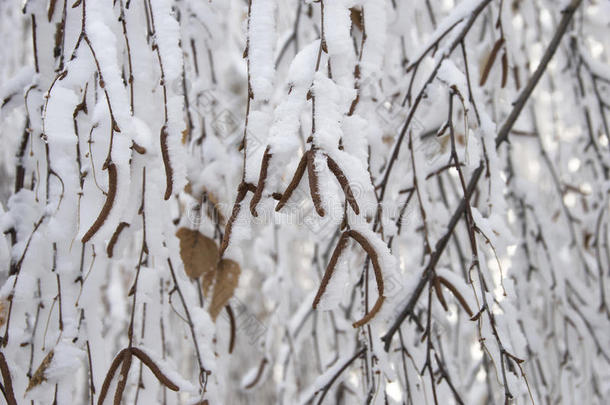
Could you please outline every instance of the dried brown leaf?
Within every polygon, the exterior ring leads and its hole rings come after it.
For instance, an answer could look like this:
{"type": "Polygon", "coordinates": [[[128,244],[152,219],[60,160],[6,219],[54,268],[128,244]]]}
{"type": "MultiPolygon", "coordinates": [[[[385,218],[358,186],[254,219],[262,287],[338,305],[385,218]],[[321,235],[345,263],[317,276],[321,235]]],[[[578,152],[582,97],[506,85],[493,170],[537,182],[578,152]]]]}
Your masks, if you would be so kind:
{"type": "Polygon", "coordinates": [[[193,193],[193,188],[191,183],[189,180],[185,186],[183,190],[188,194],[194,197],[195,197],[193,193]]]}
{"type": "MultiPolygon", "coordinates": [[[[220,312],[225,306],[233,295],[234,291],[238,284],[239,278],[241,271],[239,264],[233,260],[227,259],[223,259],[218,263],[213,290],[213,295],[209,309],[212,319],[215,320],[220,312]]],[[[210,286],[206,286],[204,281],[204,290],[210,286]]]]}
{"type": "Polygon", "coordinates": [[[363,31],[364,25],[363,23],[362,10],[358,8],[354,7],[350,8],[350,16],[352,24],[356,27],[361,31],[363,31]]]}
{"type": "Polygon", "coordinates": [[[195,278],[204,277],[204,284],[207,277],[214,274],[219,257],[218,248],[215,241],[205,236],[196,230],[192,230],[184,227],[179,229],[176,235],[180,241],[180,253],[184,266],[186,274],[191,278],[195,278]]]}
{"type": "Polygon", "coordinates": [[[26,392],[30,391],[30,390],[39,385],[43,382],[47,380],[45,373],[51,363],[54,356],[54,352],[52,349],[45,357],[41,363],[32,376],[26,389],[26,392]]]}

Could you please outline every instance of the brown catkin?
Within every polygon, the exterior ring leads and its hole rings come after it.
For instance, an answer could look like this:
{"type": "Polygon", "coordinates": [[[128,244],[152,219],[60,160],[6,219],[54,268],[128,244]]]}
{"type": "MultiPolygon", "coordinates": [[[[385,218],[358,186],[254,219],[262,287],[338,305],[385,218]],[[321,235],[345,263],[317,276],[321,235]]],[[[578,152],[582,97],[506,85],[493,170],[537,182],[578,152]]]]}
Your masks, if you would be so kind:
{"type": "Polygon", "coordinates": [[[248,187],[245,183],[241,183],[238,189],[238,193],[233,208],[231,217],[229,219],[225,228],[225,233],[221,244],[219,256],[222,257],[229,244],[230,238],[232,231],[232,227],[240,211],[241,207],[241,203],[245,197],[248,191],[248,187]]]}
{"type": "Polygon", "coordinates": [[[125,349],[127,350],[124,356],[124,359],[122,364],[118,382],[117,383],[114,399],[114,405],[121,405],[121,400],[123,396],[124,391],[126,387],[128,375],[131,367],[132,362],[131,349],[125,349]]]}
{"type": "Polygon", "coordinates": [[[501,88],[504,88],[506,85],[508,73],[508,59],[506,51],[504,51],[501,58],[502,67],[502,71],[501,88]]]}
{"type": "Polygon", "coordinates": [[[323,295],[330,280],[342,252],[346,248],[349,237],[349,232],[344,232],[340,237],[336,247],[335,248],[332,255],[325,272],[319,288],[312,305],[315,310],[322,296],[323,295]]]}
{"type": "Polygon", "coordinates": [[[383,296],[379,296],[374,305],[371,309],[364,317],[357,321],[353,323],[353,327],[356,328],[363,326],[372,320],[373,318],[378,312],[381,308],[385,299],[385,297],[383,296]]]}
{"type": "Polygon", "coordinates": [[[378,290],[378,299],[368,313],[361,319],[353,323],[353,327],[356,328],[368,323],[379,311],[384,301],[384,282],[378,255],[374,248],[366,238],[360,233],[350,229],[342,234],[332,255],[313,303],[313,308],[316,309],[318,304],[328,285],[341,254],[346,247],[350,237],[356,241],[366,252],[370,257],[372,262],[378,290]]]}
{"type": "Polygon", "coordinates": [[[57,0],[50,0],[47,13],[48,21],[51,22],[54,12],[57,0]]]}
{"type": "Polygon", "coordinates": [[[502,46],[504,42],[504,38],[502,37],[497,40],[494,45],[492,49],[489,57],[483,70],[482,75],[480,81],[480,87],[484,85],[487,79],[491,69],[499,51],[502,46]]]}
{"type": "Polygon", "coordinates": [[[336,177],[345,195],[347,201],[356,215],[360,213],[358,204],[354,196],[350,185],[344,173],[339,166],[331,157],[327,156],[327,166],[336,177]]]}
{"type": "Polygon", "coordinates": [[[116,243],[120,234],[125,227],[129,227],[130,225],[129,223],[125,222],[120,222],[112,236],[108,244],[106,251],[109,258],[113,258],[113,250],[116,243]]]}
{"type": "Polygon", "coordinates": [[[138,348],[132,347],[131,352],[141,361],[146,365],[159,381],[168,388],[173,391],[178,391],[179,387],[174,383],[165,375],[164,375],[160,369],[149,356],[145,352],[138,348]]]}
{"type": "Polygon", "coordinates": [[[145,148],[134,141],[132,141],[132,147],[137,153],[141,154],[145,154],[146,152],[146,148],[145,148]]]}
{"type": "Polygon", "coordinates": [[[310,192],[313,204],[315,209],[319,216],[324,217],[325,215],[325,211],[322,206],[322,203],[319,190],[319,184],[316,170],[315,169],[315,151],[311,150],[308,155],[307,164],[309,184],[310,192]]]}
{"type": "Polygon", "coordinates": [[[378,297],[374,305],[368,313],[363,318],[358,321],[354,322],[353,327],[356,328],[362,326],[370,321],[377,313],[380,310],[385,298],[384,295],[384,284],[383,277],[378,255],[374,248],[366,238],[360,233],[354,230],[350,230],[349,233],[350,237],[357,241],[367,253],[371,259],[378,289],[378,297]]]}
{"type": "Polygon", "coordinates": [[[93,235],[98,232],[106,220],[112,207],[116,196],[117,188],[117,170],[114,163],[110,162],[107,167],[109,180],[108,192],[106,196],[106,200],[96,220],[82,238],[82,243],[85,243],[90,240],[93,235]]]}
{"type": "Polygon", "coordinates": [[[276,206],[275,211],[279,211],[285,205],[300,182],[307,166],[309,151],[304,153],[300,160],[294,175],[284,193],[282,194],[278,203],[276,206]]]}
{"type": "Polygon", "coordinates": [[[127,349],[122,349],[117,355],[112,362],[104,380],[101,389],[100,394],[98,398],[98,405],[103,405],[104,401],[113,378],[118,368],[121,364],[126,353],[127,353],[127,349]]]}
{"type": "Polygon", "coordinates": [[[470,317],[473,317],[473,313],[463,296],[460,293],[454,285],[449,282],[449,281],[442,277],[437,277],[438,281],[449,289],[459,302],[470,317]]]}
{"type": "Polygon", "coordinates": [[[449,311],[447,303],[443,295],[438,276],[433,279],[433,283],[435,291],[435,292],[439,301],[443,307],[444,311],[449,311]]]}
{"type": "Polygon", "coordinates": [[[269,151],[269,147],[267,147],[265,151],[262,159],[259,177],[258,183],[252,199],[250,205],[250,210],[253,216],[256,217],[258,216],[256,209],[256,207],[260,200],[261,200],[267,176],[269,162],[272,156],[272,155],[269,151]]]}
{"type": "Polygon", "coordinates": [[[265,368],[265,364],[269,361],[265,358],[264,357],[260,364],[255,377],[251,382],[244,387],[246,389],[250,389],[254,387],[258,383],[262,376],[265,368]]]}
{"type": "Polygon", "coordinates": [[[5,397],[8,405],[18,405],[15,397],[12,383],[12,379],[9,368],[4,355],[1,351],[0,353],[0,370],[3,378],[4,384],[5,397]]]}
{"type": "Polygon", "coordinates": [[[521,86],[520,81],[518,68],[519,67],[515,66],[513,68],[513,75],[515,83],[515,86],[517,90],[520,90],[521,86]]]}
{"type": "Polygon", "coordinates": [[[166,189],[164,197],[165,200],[168,200],[171,196],[173,188],[173,168],[172,168],[169,155],[168,142],[167,138],[168,138],[167,126],[165,124],[161,130],[160,136],[160,140],[162,156],[163,161],[165,170],[166,178],[166,189]]]}
{"type": "Polygon", "coordinates": [[[228,351],[230,355],[233,351],[235,342],[236,332],[236,326],[235,319],[232,308],[228,303],[225,307],[226,310],[229,318],[230,328],[230,333],[229,349],[228,351]]]}

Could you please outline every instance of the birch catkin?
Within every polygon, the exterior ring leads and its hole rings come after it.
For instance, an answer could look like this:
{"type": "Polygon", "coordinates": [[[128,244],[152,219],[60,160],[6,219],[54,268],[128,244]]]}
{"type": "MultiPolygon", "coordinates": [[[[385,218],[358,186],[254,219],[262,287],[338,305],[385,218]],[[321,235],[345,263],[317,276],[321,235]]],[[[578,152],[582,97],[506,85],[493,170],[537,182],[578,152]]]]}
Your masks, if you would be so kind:
{"type": "Polygon", "coordinates": [[[104,224],[113,206],[117,190],[117,169],[114,163],[110,162],[107,167],[108,175],[108,184],[109,184],[105,202],[97,218],[93,224],[85,234],[82,239],[82,242],[85,243],[89,241],[93,235],[95,235],[104,224]]]}

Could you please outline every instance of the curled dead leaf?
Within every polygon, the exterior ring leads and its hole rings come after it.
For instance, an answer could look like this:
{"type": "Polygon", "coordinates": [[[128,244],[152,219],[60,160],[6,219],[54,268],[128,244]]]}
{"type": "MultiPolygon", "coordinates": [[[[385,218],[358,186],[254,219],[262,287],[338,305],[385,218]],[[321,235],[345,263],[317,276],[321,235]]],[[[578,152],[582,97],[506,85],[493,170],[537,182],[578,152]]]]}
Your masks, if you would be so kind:
{"type": "Polygon", "coordinates": [[[393,135],[384,135],[382,138],[382,142],[386,145],[393,145],[395,139],[393,135]]]}
{"type": "MultiPolygon", "coordinates": [[[[217,316],[225,306],[232,296],[238,284],[239,278],[241,271],[239,264],[233,260],[227,259],[223,259],[219,262],[215,273],[213,293],[211,303],[209,309],[210,314],[213,320],[216,320],[217,316]]],[[[205,277],[203,283],[204,292],[205,291],[209,290],[210,284],[207,284],[205,277]]],[[[209,283],[211,280],[207,281],[209,283]]]]}
{"type": "Polygon", "coordinates": [[[185,145],[187,142],[190,132],[189,128],[185,128],[181,133],[182,136],[181,139],[182,144],[185,145]]]}
{"type": "Polygon", "coordinates": [[[31,378],[25,392],[31,391],[30,390],[39,385],[43,382],[47,380],[45,373],[52,361],[54,355],[54,351],[52,349],[45,357],[31,378]]]}
{"type": "Polygon", "coordinates": [[[180,241],[180,253],[186,273],[190,278],[207,277],[214,274],[219,257],[218,248],[215,241],[205,236],[196,230],[192,230],[187,228],[180,228],[176,234],[180,241]]]}
{"type": "Polygon", "coordinates": [[[364,26],[363,21],[362,10],[358,8],[354,7],[353,7],[351,8],[350,9],[350,18],[353,25],[353,26],[357,27],[360,31],[363,31],[364,26]]]}

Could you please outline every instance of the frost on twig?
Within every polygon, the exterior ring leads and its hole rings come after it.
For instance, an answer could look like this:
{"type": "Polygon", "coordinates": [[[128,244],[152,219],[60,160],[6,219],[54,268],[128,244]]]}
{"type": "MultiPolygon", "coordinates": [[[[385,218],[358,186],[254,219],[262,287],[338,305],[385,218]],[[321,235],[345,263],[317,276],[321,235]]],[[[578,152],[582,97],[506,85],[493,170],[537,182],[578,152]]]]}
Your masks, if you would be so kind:
{"type": "Polygon", "coordinates": [[[250,0],[246,1],[144,0],[11,1],[0,2],[0,127],[3,153],[0,157],[0,395],[7,404],[152,403],[453,404],[489,403],[604,404],[610,392],[608,365],[610,230],[610,69],[607,1],[557,1],[427,0],[418,2],[367,0],[250,0]]]}

